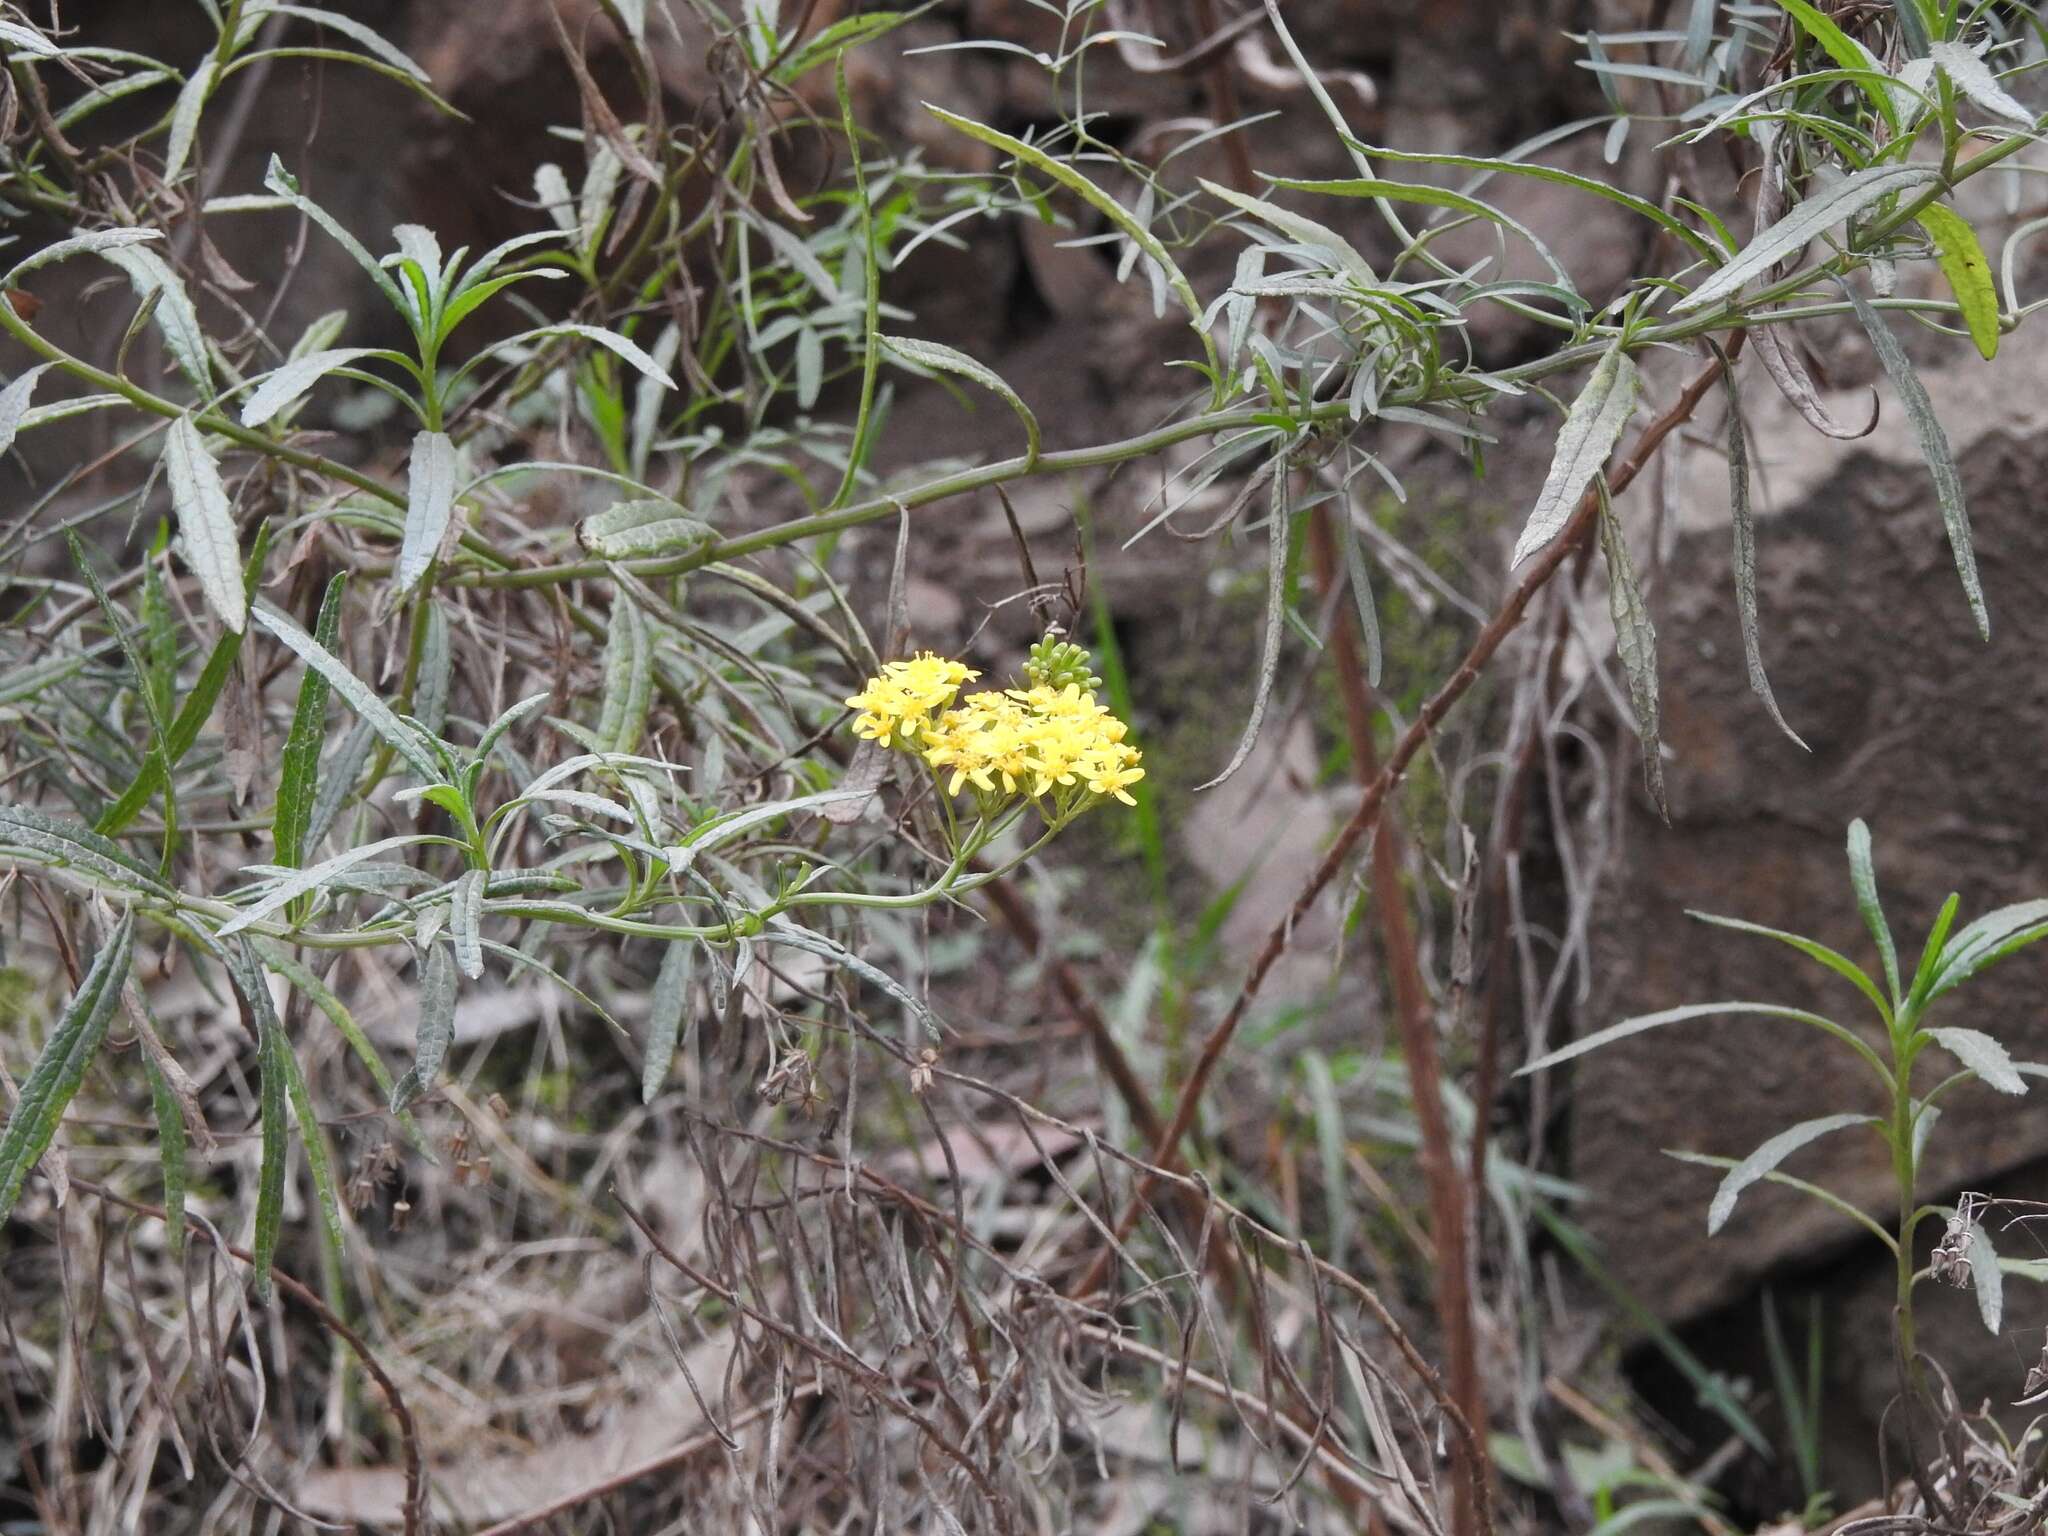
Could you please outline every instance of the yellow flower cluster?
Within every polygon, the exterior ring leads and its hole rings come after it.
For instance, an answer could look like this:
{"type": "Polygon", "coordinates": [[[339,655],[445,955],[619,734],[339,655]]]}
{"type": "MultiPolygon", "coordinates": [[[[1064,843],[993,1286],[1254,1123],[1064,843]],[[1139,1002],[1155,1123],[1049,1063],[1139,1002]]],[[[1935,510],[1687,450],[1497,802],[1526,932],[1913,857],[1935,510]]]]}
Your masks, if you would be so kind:
{"type": "Polygon", "coordinates": [[[1139,749],[1125,742],[1127,726],[1075,683],[1061,689],[1045,686],[973,693],[922,733],[922,755],[932,768],[950,771],[947,792],[957,794],[966,783],[986,793],[1024,793],[1034,798],[1057,796],[1060,790],[1080,790],[1135,805],[1127,789],[1144,777],[1139,749]]]}
{"type": "Polygon", "coordinates": [[[916,748],[933,714],[948,708],[962,683],[978,678],[979,673],[957,662],[925,653],[906,661],[887,663],[862,692],[845,701],[848,707],[862,711],[853,724],[855,735],[893,747],[916,748]]]}
{"type": "Polygon", "coordinates": [[[956,795],[969,785],[984,798],[1027,797],[1054,802],[1043,810],[1049,820],[1065,817],[1098,797],[1136,804],[1128,789],[1144,778],[1139,749],[1125,740],[1128,727],[1077,681],[1058,685],[1038,680],[1029,688],[979,691],[953,704],[961,685],[979,675],[961,664],[926,653],[907,661],[890,663],[846,704],[860,712],[852,727],[859,737],[919,755],[931,769],[945,774],[947,793],[956,795]]]}

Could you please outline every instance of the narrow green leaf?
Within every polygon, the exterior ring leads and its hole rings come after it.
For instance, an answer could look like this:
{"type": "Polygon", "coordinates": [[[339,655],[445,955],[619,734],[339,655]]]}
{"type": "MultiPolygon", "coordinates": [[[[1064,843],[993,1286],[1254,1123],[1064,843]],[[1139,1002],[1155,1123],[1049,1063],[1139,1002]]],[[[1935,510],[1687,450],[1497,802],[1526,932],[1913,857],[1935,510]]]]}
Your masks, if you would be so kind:
{"type": "Polygon", "coordinates": [[[1520,237],[1550,270],[1557,282],[1568,290],[1574,288],[1568,273],[1533,229],[1499,209],[1463,193],[1424,183],[1411,183],[1368,178],[1325,180],[1304,180],[1271,177],[1272,184],[1294,190],[1324,195],[1410,203],[1445,208],[1510,230],[1520,237]]]}
{"type": "Polygon", "coordinates": [[[216,81],[217,65],[214,55],[209,54],[191,74],[182,88],[172,113],[162,180],[168,185],[176,182],[187,164],[194,145],[201,115],[216,81]]]}
{"type": "Polygon", "coordinates": [[[1195,788],[1202,791],[1226,781],[1245,763],[1257,740],[1278,668],[1287,607],[1288,555],[1292,516],[1288,501],[1289,472],[1284,464],[1271,465],[1271,511],[1268,521],[1268,575],[1265,622],[1260,664],[1250,711],[1233,755],[1219,775],[1195,788]]]}
{"type": "Polygon", "coordinates": [[[1608,575],[1610,611],[1615,628],[1617,653],[1627,679],[1636,726],[1643,748],[1645,785],[1663,817],[1669,819],[1661,759],[1661,730],[1655,630],[1627,548],[1625,536],[1603,489],[1600,499],[1601,544],[1608,575]]]}
{"type": "Polygon", "coordinates": [[[320,1211],[328,1240],[338,1254],[345,1243],[345,1228],[341,1212],[340,1193],[334,1174],[328,1148],[303,1071],[280,1025],[275,1029],[276,1041],[273,1056],[275,1065],[282,1073],[286,1097],[297,1125],[300,1140],[314,1184],[316,1204],[320,1211]]]}
{"type": "Polygon", "coordinates": [[[9,21],[0,21],[0,42],[10,50],[36,57],[58,58],[65,56],[65,51],[32,27],[9,21]]]}
{"type": "Polygon", "coordinates": [[[102,254],[122,248],[162,240],[162,232],[154,229],[112,228],[69,237],[43,247],[14,265],[0,281],[0,285],[16,286],[20,278],[32,270],[63,261],[80,254],[102,254]]]}
{"type": "Polygon", "coordinates": [[[345,851],[317,865],[298,871],[274,885],[264,896],[221,927],[217,932],[223,938],[239,933],[251,925],[265,919],[299,896],[316,889],[333,877],[386,852],[423,843],[449,841],[429,834],[401,834],[345,851]]]}
{"type": "Polygon", "coordinates": [[[1522,1067],[1515,1075],[1520,1076],[1548,1069],[1623,1039],[1675,1023],[1739,1015],[1762,1016],[1812,1024],[1829,1022],[1802,1010],[1783,1006],[1748,1002],[1720,1002],[1682,1006],[1625,1020],[1544,1055],[1522,1067]]]}
{"type": "Polygon", "coordinates": [[[46,1150],[105,1035],[120,998],[130,965],[134,922],[132,912],[122,912],[51,1033],[22,1087],[0,1137],[0,1226],[10,1217],[28,1174],[46,1150]]]}
{"type": "Polygon", "coordinates": [[[1998,1254],[1988,1234],[1979,1222],[1972,1220],[1965,1224],[1969,1237],[1970,1275],[1981,1318],[1987,1330],[1995,1336],[2001,1331],[2003,1311],[2003,1278],[1998,1254]]]}
{"type": "Polygon", "coordinates": [[[243,578],[238,536],[229,499],[217,466],[190,417],[179,417],[166,432],[162,462],[179,525],[185,561],[197,576],[207,601],[229,631],[239,634],[247,625],[249,606],[243,578]]]}
{"type": "Polygon", "coordinates": [[[406,306],[394,281],[380,263],[337,221],[316,203],[301,193],[297,178],[287,171],[278,156],[272,155],[263,184],[317,224],[344,249],[373,282],[391,305],[402,314],[406,313],[406,306]]]}
{"type": "Polygon", "coordinates": [[[1878,1123],[1870,1116],[1857,1114],[1838,1114],[1802,1122],[1768,1139],[1727,1173],[1711,1201],[1707,1223],[1708,1235],[1715,1235],[1724,1227],[1742,1193],[1780,1165],[1789,1155],[1822,1136],[1854,1126],[1878,1123]]]}
{"type": "Polygon", "coordinates": [[[1354,153],[1393,163],[1444,165],[1474,170],[1485,176],[1504,174],[1566,186],[1605,199],[1654,222],[1706,260],[1719,260],[1719,254],[1708,240],[1656,204],[1626,192],[1606,182],[1555,167],[1505,158],[1492,158],[1446,153],[1406,151],[1370,146],[1348,136],[1345,140],[1354,153]]]}
{"type": "Polygon", "coordinates": [[[456,968],[449,948],[436,944],[430,949],[422,965],[418,1001],[416,1061],[392,1090],[391,1107],[395,1113],[406,1109],[438,1082],[446,1052],[453,1038],[456,991],[456,968]]]}
{"type": "Polygon", "coordinates": [[[1981,638],[1989,640],[1988,613],[1979,578],[1961,477],[1945,431],[1916,369],[1878,310],[1850,283],[1842,286],[1910,418],[1932,478],[1957,569],[1981,638]]]}
{"type": "Polygon", "coordinates": [[[618,503],[578,523],[577,540],[594,555],[609,560],[651,558],[688,552],[717,541],[717,532],[711,525],[687,514],[685,509],[666,499],[636,499],[618,503]]]}
{"type": "Polygon", "coordinates": [[[1779,729],[1801,750],[1809,750],[1803,740],[1789,727],[1776,700],[1762,660],[1756,570],[1754,517],[1750,499],[1747,441],[1738,394],[1730,376],[1727,380],[1728,428],[1728,458],[1733,549],[1732,562],[1737,594],[1738,619],[1750,685],[1779,729]]]}
{"type": "Polygon", "coordinates": [[[2000,337],[1999,305],[1990,268],[1979,241],[1968,223],[1946,205],[1934,203],[1915,216],[1934,241],[1938,263],[1949,284],[1974,344],[1986,360],[1995,357],[2000,337]]]}
{"type": "Polygon", "coordinates": [[[481,977],[483,970],[483,956],[480,930],[483,901],[489,874],[487,870],[473,868],[464,872],[455,882],[450,903],[450,932],[456,964],[463,975],[473,980],[481,977]]]}
{"type": "Polygon", "coordinates": [[[243,404],[242,424],[253,428],[267,423],[306,394],[321,378],[362,358],[389,358],[396,355],[382,349],[357,347],[317,351],[295,358],[268,374],[243,404]]]}
{"type": "Polygon", "coordinates": [[[266,1302],[273,1291],[271,1272],[281,1231],[289,1142],[287,1120],[289,1046],[276,1012],[260,961],[245,938],[219,948],[232,982],[254,1024],[258,1045],[260,1158],[257,1197],[251,1245],[256,1294],[266,1302]]]}
{"type": "Polygon", "coordinates": [[[2031,129],[2035,122],[2034,113],[2006,91],[1984,61],[1968,48],[1954,41],[1932,42],[1927,55],[1960,92],[1986,111],[2007,122],[2031,129]]]}
{"type": "Polygon", "coordinates": [[[1946,945],[1932,977],[1931,997],[1938,997],[1996,962],[2048,933],[2048,901],[2037,899],[2001,907],[1969,923],[1946,945]]]}
{"type": "Polygon", "coordinates": [[[370,726],[426,783],[439,782],[441,770],[414,729],[400,720],[380,698],[335,656],[278,609],[266,602],[259,602],[252,608],[255,620],[320,673],[364,723],[370,726]]]}
{"type": "Polygon", "coordinates": [[[273,2],[263,8],[262,15],[281,14],[309,21],[349,39],[380,59],[423,84],[431,84],[430,76],[422,67],[370,26],[331,9],[273,2]]]}
{"type": "Polygon", "coordinates": [[[1920,0],[1891,0],[1891,7],[1899,26],[1901,39],[1909,55],[1916,58],[1925,58],[1930,54],[1931,40],[1927,19],[1920,0]]]}
{"type": "Polygon", "coordinates": [[[1383,668],[1383,642],[1367,564],[1360,539],[1347,505],[1341,502],[1332,510],[1332,519],[1337,526],[1345,567],[1347,583],[1353,599],[1365,655],[1367,680],[1375,689],[1381,685],[1383,668]]]}
{"type": "Polygon", "coordinates": [[[677,941],[667,944],[650,998],[647,1048],[643,1064],[642,1087],[643,1103],[652,1103],[666,1081],[682,1035],[694,965],[696,945],[689,941],[677,941]]]}
{"type": "Polygon", "coordinates": [[[575,336],[592,342],[612,352],[649,379],[672,391],[678,388],[673,377],[642,349],[616,332],[592,325],[563,322],[527,331],[496,345],[501,347],[552,336],[575,336]]]}
{"type": "Polygon", "coordinates": [[[1900,997],[1900,972],[1895,943],[1882,909],[1877,887],[1870,829],[1860,817],[1850,823],[1847,838],[1847,855],[1850,868],[1852,887],[1859,912],[1879,951],[1887,983],[1894,998],[1900,997]]]}
{"type": "Polygon", "coordinates": [[[153,319],[174,361],[204,399],[211,399],[214,389],[206,340],[193,302],[177,272],[153,250],[123,244],[100,251],[102,257],[125,271],[138,298],[145,303],[154,302],[153,319]]]}
{"type": "MultiPolygon", "coordinates": [[[[394,1078],[371,1042],[341,1000],[313,972],[279,946],[261,940],[258,947],[266,967],[303,992],[340,1033],[354,1055],[368,1071],[387,1101],[394,1089],[394,1078]]],[[[396,1117],[410,1144],[431,1162],[435,1160],[432,1148],[410,1114],[401,1113],[396,1117]]]]}
{"type": "Polygon", "coordinates": [[[1733,296],[1748,281],[1803,249],[1810,241],[1884,198],[1930,186],[1939,180],[1939,168],[1923,165],[1885,165],[1854,172],[1795,206],[1786,216],[1755,237],[1748,246],[1694,290],[1672,306],[1672,314],[1690,313],[1733,296]]]}
{"type": "Polygon", "coordinates": [[[635,603],[621,594],[614,601],[605,652],[603,690],[596,736],[596,750],[606,753],[631,753],[636,749],[645,726],[652,695],[653,647],[647,623],[635,603]]]}
{"type": "Polygon", "coordinates": [[[2025,1079],[2014,1067],[2010,1056],[2001,1043],[1991,1036],[1977,1030],[1959,1027],[1939,1027],[1925,1030],[1929,1037],[1957,1058],[1990,1088],[2007,1095],[2023,1095],[2028,1091],[2025,1079]]]}
{"type": "Polygon", "coordinates": [[[1615,447],[1635,407],[1638,385],[1637,367],[1617,343],[1604,353],[1569,412],[1559,434],[1547,476],[1513,552],[1511,564],[1517,565],[1552,541],[1564,528],[1581,498],[1615,447]]]}
{"type": "Polygon", "coordinates": [[[187,1136],[182,1109],[147,1048],[139,1052],[151,1096],[158,1137],[158,1154],[162,1174],[167,1248],[174,1259],[182,1259],[186,1238],[184,1213],[189,1179],[187,1164],[187,1136]]]}
{"type": "MultiPolygon", "coordinates": [[[[329,686],[323,673],[309,666],[304,673],[290,730],[282,752],[273,833],[277,864],[299,868],[308,852],[305,840],[316,795],[326,734],[325,725],[329,686]]],[[[347,578],[345,572],[335,574],[325,591],[316,624],[316,643],[331,652],[337,642],[340,616],[347,578]]]]}
{"type": "Polygon", "coordinates": [[[42,374],[53,365],[45,363],[30,367],[8,384],[4,391],[0,391],[0,454],[4,454],[12,446],[28,410],[33,392],[42,374]]]}
{"type": "Polygon", "coordinates": [[[1959,905],[1960,896],[1952,892],[1946,900],[1930,930],[1915,971],[1910,997],[1913,1002],[1924,1002],[1945,961],[1948,935],[1959,905]]]}
{"type": "Polygon", "coordinates": [[[1889,88],[1878,80],[1866,79],[1866,75],[1882,76],[1886,73],[1879,62],[1836,23],[1807,0],[1776,0],[1838,66],[1857,73],[1857,84],[1895,134],[1899,128],[1897,110],[1889,88]]]}
{"type": "Polygon", "coordinates": [[[395,597],[409,593],[438,559],[449,529],[454,503],[456,461],[454,444],[446,432],[422,431],[415,436],[409,462],[408,503],[402,546],[395,570],[395,597]]]}
{"type": "Polygon", "coordinates": [[[1201,341],[1212,372],[1217,365],[1213,345],[1203,321],[1203,308],[1195,291],[1163,245],[1128,209],[1068,164],[1011,135],[926,103],[925,110],[960,133],[1004,152],[1072,192],[1100,212],[1155,264],[1187,313],[1201,341]]]}
{"type": "Polygon", "coordinates": [[[1689,909],[1686,915],[1699,921],[1729,930],[1768,938],[1799,951],[1849,981],[1883,1014],[1889,1014],[1889,1005],[1870,977],[1852,961],[1830,947],[1797,934],[1739,919],[1724,917],[1689,909]]]}
{"type": "Polygon", "coordinates": [[[172,894],[155,873],[109,839],[89,829],[29,807],[0,803],[0,845],[25,849],[61,867],[78,868],[117,888],[164,897],[172,894]]]}
{"type": "Polygon", "coordinates": [[[1037,462],[1041,445],[1040,429],[1035,415],[1009,383],[993,370],[965,353],[940,343],[905,337],[878,335],[877,340],[887,349],[917,367],[962,376],[995,394],[1005,402],[1019,418],[1027,438],[1026,465],[1037,462]]]}
{"type": "Polygon", "coordinates": [[[1296,245],[1322,256],[1331,270],[1346,277],[1361,291],[1377,290],[1381,283],[1371,264],[1345,237],[1326,225],[1264,199],[1258,199],[1205,179],[1200,183],[1207,192],[1271,228],[1296,245]]]}

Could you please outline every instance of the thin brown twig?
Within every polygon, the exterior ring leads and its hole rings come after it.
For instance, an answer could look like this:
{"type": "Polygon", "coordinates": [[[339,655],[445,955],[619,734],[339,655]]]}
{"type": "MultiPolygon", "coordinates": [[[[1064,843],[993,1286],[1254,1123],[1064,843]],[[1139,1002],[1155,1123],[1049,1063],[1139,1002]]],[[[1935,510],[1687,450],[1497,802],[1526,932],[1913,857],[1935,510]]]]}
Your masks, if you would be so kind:
{"type": "MultiPolygon", "coordinates": [[[[425,1525],[426,1502],[425,1476],[416,1423],[398,1387],[359,1334],[315,1292],[274,1264],[269,1275],[280,1291],[312,1313],[322,1326],[346,1342],[379,1387],[398,1425],[407,1487],[403,1508],[405,1536],[419,1536],[425,1525]]],[[[124,1196],[98,1183],[74,1176],[71,1186],[139,1214],[167,1220],[164,1209],[124,1196]]],[[[256,1263],[253,1253],[223,1239],[203,1218],[187,1212],[185,1225],[228,1255],[252,1267],[256,1263]]]]}

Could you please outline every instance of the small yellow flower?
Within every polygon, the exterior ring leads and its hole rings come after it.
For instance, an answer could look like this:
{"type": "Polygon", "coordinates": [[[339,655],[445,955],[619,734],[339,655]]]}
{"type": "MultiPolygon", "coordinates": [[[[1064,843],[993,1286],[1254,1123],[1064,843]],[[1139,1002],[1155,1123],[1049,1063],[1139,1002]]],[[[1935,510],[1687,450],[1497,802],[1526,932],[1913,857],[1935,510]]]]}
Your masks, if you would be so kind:
{"type": "Polygon", "coordinates": [[[870,679],[862,692],[844,701],[848,707],[861,711],[853,726],[856,736],[892,746],[910,747],[919,739],[931,716],[950,705],[961,686],[980,675],[962,664],[927,652],[906,661],[885,663],[880,674],[870,679]]]}

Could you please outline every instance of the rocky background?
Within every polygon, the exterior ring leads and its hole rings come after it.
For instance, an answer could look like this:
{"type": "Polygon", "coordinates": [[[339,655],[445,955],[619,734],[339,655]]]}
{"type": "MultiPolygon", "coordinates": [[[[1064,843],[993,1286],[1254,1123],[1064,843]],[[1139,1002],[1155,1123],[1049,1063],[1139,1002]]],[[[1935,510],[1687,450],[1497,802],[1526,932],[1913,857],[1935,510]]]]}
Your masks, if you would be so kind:
{"type": "MultiPolygon", "coordinates": [[[[1888,394],[1876,432],[1848,445],[1817,437],[1745,369],[1760,494],[1760,574],[1767,652],[1780,703],[1810,752],[1778,733],[1744,680],[1729,571],[1726,476],[1710,412],[1669,475],[1634,492],[1623,516],[1662,533],[1655,562],[1671,814],[1667,825],[1639,790],[1630,748],[1616,758],[1608,863],[1592,930],[1592,985],[1558,1024],[1571,1032],[1685,1001],[1746,997],[1848,1010],[1843,988],[1765,944],[1688,922],[1691,907],[1809,932],[1865,959],[1841,852],[1846,821],[1862,814],[1875,829],[1883,896],[1908,954],[1948,890],[1962,890],[1965,915],[2048,890],[2040,769],[2048,712],[2048,528],[2039,511],[2048,402],[2048,351],[2013,344],[1990,366],[1952,345],[1930,347],[1930,384],[1964,466],[1994,630],[1988,647],[1974,636],[1911,432],[1888,394]]],[[[1734,1020],[1591,1057],[1574,1074],[1553,1121],[1563,1169],[1588,1195],[1578,1212],[1621,1282],[1719,1369],[1761,1380],[1760,1295],[1825,1297],[1830,1479],[1848,1495],[1875,1487],[1870,1448],[1890,1382],[1887,1274],[1856,1227],[1776,1188],[1754,1190],[1721,1237],[1703,1234],[1713,1172],[1666,1161],[1664,1147],[1740,1156],[1784,1125],[1843,1106],[1844,1061],[1805,1032],[1734,1020]]],[[[352,229],[428,223],[446,245],[485,245],[533,225],[532,166],[575,152],[547,134],[579,113],[546,0],[364,0],[340,7],[399,38],[453,104],[492,125],[480,139],[364,73],[278,66],[227,160],[206,169],[217,192],[254,191],[273,151],[352,229]]],[[[1317,781],[1313,711],[1270,728],[1260,765],[1208,799],[1185,791],[1220,765],[1252,688],[1258,552],[1156,539],[1121,548],[1150,485],[1029,485],[1014,497],[1026,532],[1058,560],[1084,494],[1100,528],[1091,573],[1111,602],[1148,728],[1190,754],[1165,790],[1194,907],[1265,852],[1221,935],[1226,946],[1256,940],[1349,796],[1317,781]]],[[[1120,287],[1101,251],[1060,249],[1047,231],[977,224],[966,256],[930,249],[886,290],[926,334],[971,352],[1009,379],[1040,413],[1049,447],[1100,440],[1149,425],[1172,396],[1181,327],[1154,319],[1141,286],[1120,287]]],[[[1595,17],[1577,0],[1289,0],[1289,18],[1325,69],[1359,75],[1342,102],[1363,138],[1488,153],[1602,108],[1566,32],[1595,17]]],[[[905,51],[970,35],[1047,46],[1046,13],[1019,0],[953,0],[855,61],[857,112],[872,128],[921,143],[934,163],[979,163],[917,110],[920,99],[961,102],[1010,131],[1053,120],[1041,70],[1001,55],[905,51]]],[[[1399,527],[1410,544],[1447,543],[1480,607],[1497,591],[1501,551],[1547,458],[1548,419],[1505,417],[1483,481],[1437,446],[1389,439],[1389,458],[1412,487],[1399,527]]],[[[1019,580],[1007,526],[993,501],[934,510],[912,595],[920,644],[968,646],[1019,580]]],[[[2030,1197],[2048,1189],[2048,1110],[1974,1088],[1951,1102],[1942,1124],[1942,1186],[2030,1197]]],[[[1537,230],[1597,302],[1650,257],[1645,229],[1604,205],[1527,183],[1495,185],[1501,205],[1537,230]]],[[[2010,1399],[2039,1346],[2048,1297],[2014,1284],[2005,1337],[1987,1339],[1967,1295],[1935,1297],[1926,1328],[1970,1398],[2010,1399]]],[[[1244,136],[1253,166],[1291,175],[1340,175],[1347,164],[1312,113],[1254,50],[1235,64],[1240,111],[1278,113],[1244,136]]],[[[898,400],[895,465],[1008,451],[1012,419],[932,392],[898,400]]],[[[1094,105],[1118,132],[1210,109],[1204,73],[1141,74],[1106,61],[1091,75],[1094,105]]],[[[2028,1057],[2048,1058],[2042,959],[2016,961],[1971,994],[1972,1019],[2028,1057]]],[[[104,0],[91,8],[96,41],[182,57],[205,45],[197,10],[154,0],[104,0]]],[[[339,306],[379,324],[347,260],[317,240],[297,258],[275,334],[339,306]]],[[[1424,689],[1472,622],[1452,604],[1415,602],[1389,688],[1424,689]]],[[[1890,1171],[1853,1136],[1805,1151],[1795,1171],[1882,1204],[1890,1171]]],[[[1608,165],[1596,134],[1572,137],[1547,158],[1654,195],[1663,173],[1642,132],[1608,165]]],[[[700,36],[682,33],[659,49],[671,118],[702,109],[715,86],[700,36]]],[[[215,258],[227,274],[271,271],[284,219],[255,214],[222,229],[215,258]]],[[[125,294],[53,290],[46,322],[88,337],[126,322],[125,294]]],[[[1870,362],[1857,342],[1816,333],[1846,417],[1867,411],[1870,362]]],[[[602,87],[627,88],[596,5],[563,6],[602,87]]],[[[1638,1379],[1680,1429],[1704,1433],[1687,1389],[1645,1352],[1638,1379]]],[[[1199,37],[1192,4],[1124,7],[1181,47],[1199,37]]],[[[85,426],[31,445],[45,465],[112,448],[85,426]]],[[[1474,334],[1481,355],[1508,362],[1537,343],[1511,322],[1474,334]]],[[[1601,688],[1584,690],[1583,725],[1608,744],[1625,736],[1601,688]]],[[[1543,907],[1545,792],[1526,876],[1543,907]]],[[[1607,22],[1670,7],[1606,0],[1607,22]]],[[[993,620],[1013,640],[1028,620],[1012,607],[993,620]]],[[[2008,1252],[2036,1256],[2044,1246],[2016,1228],[2008,1252]]],[[[1191,274],[1210,292],[1228,269],[1191,274]]],[[[1558,794],[1590,793],[1575,773],[1558,794]]]]}

